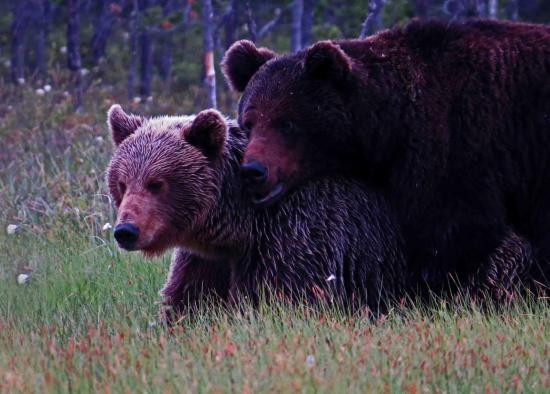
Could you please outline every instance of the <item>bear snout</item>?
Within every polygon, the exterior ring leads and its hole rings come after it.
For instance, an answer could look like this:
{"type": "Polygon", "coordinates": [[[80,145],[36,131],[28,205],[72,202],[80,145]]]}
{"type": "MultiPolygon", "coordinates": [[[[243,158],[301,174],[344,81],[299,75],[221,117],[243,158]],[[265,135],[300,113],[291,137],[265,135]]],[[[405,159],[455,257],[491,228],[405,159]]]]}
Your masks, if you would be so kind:
{"type": "Polygon", "coordinates": [[[140,231],[138,227],[130,223],[124,223],[118,225],[115,227],[114,236],[118,243],[121,248],[128,250],[134,250],[138,240],[140,231]]]}
{"type": "Polygon", "coordinates": [[[268,170],[265,165],[258,161],[251,161],[251,162],[243,164],[240,169],[242,177],[246,184],[253,185],[259,185],[263,184],[267,180],[268,174],[268,170]]]}

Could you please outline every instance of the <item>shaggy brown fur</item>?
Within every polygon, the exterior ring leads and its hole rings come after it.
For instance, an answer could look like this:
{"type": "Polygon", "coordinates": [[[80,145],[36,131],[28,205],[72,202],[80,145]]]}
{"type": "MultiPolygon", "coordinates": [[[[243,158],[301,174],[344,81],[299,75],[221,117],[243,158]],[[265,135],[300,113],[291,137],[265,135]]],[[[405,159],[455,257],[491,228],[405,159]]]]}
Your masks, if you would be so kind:
{"type": "Polygon", "coordinates": [[[127,128],[126,115],[118,105],[109,111],[109,123],[118,147],[109,167],[108,179],[111,192],[119,208],[117,227],[131,224],[139,229],[139,236],[133,244],[123,243],[128,250],[141,250],[147,254],[158,254],[170,247],[178,247],[167,283],[162,291],[167,303],[178,312],[206,294],[215,294],[224,299],[238,300],[244,295],[256,301],[266,286],[288,298],[303,298],[310,301],[319,299],[349,306],[366,305],[376,312],[404,291],[405,264],[399,233],[381,193],[373,193],[361,183],[349,178],[324,178],[308,183],[276,206],[258,210],[249,205],[240,180],[239,169],[247,139],[238,127],[229,127],[220,114],[213,110],[203,111],[195,117],[165,117],[141,120],[135,129],[127,128]]]}
{"type": "MultiPolygon", "coordinates": [[[[550,28],[546,26],[490,21],[475,21],[462,24],[423,23],[414,22],[405,27],[386,31],[365,40],[324,41],[296,54],[278,57],[267,49],[257,50],[251,42],[238,42],[228,51],[223,66],[232,88],[244,92],[239,105],[239,123],[251,135],[244,162],[259,162],[268,169],[266,181],[255,186],[256,200],[262,203],[272,203],[313,176],[334,171],[357,174],[387,191],[404,232],[411,267],[417,279],[436,291],[444,286],[450,274],[466,281],[478,272],[505,272],[507,267],[487,268],[500,259],[488,257],[500,246],[521,238],[532,243],[537,262],[525,277],[548,285],[550,261],[550,28]]],[[[512,255],[529,256],[530,246],[527,250],[512,255]]],[[[494,283],[502,278],[492,277],[494,283]]]]}

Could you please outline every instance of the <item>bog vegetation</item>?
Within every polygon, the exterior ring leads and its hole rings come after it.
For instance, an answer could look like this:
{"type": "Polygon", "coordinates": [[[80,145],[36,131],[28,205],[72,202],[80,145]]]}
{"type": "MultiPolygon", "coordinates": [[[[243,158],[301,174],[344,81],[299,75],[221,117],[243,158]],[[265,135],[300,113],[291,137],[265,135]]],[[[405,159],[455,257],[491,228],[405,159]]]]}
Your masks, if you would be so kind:
{"type": "Polygon", "coordinates": [[[192,319],[171,330],[157,324],[158,293],[168,270],[169,256],[146,262],[140,255],[120,252],[113,241],[109,226],[116,215],[105,186],[105,170],[113,148],[104,122],[108,106],[119,101],[129,110],[145,114],[197,112],[215,101],[230,115],[236,101],[227,91],[219,74],[205,84],[205,32],[204,3],[213,7],[210,49],[216,66],[225,48],[236,38],[251,38],[282,51],[294,50],[317,39],[359,36],[366,25],[370,32],[420,15],[459,18],[477,15],[547,22],[550,18],[548,3],[541,0],[475,1],[295,1],[291,2],[181,1],[26,1],[0,3],[0,392],[256,392],[261,391],[302,392],[548,392],[550,388],[550,310],[546,300],[526,299],[500,309],[481,309],[465,300],[456,302],[436,300],[430,305],[418,305],[411,299],[376,321],[365,314],[350,316],[332,310],[312,311],[305,307],[262,306],[256,311],[245,305],[240,313],[206,306],[192,319]]]}

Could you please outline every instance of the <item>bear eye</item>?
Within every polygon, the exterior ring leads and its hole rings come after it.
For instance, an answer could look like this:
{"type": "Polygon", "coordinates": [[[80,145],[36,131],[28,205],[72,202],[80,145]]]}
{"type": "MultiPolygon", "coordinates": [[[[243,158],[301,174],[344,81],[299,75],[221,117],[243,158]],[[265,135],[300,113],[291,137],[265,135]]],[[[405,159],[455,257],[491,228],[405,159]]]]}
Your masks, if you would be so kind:
{"type": "Polygon", "coordinates": [[[243,127],[245,131],[250,132],[252,129],[254,125],[252,121],[251,120],[247,120],[243,123],[243,127]]]}
{"type": "Polygon", "coordinates": [[[294,132],[295,127],[294,123],[291,121],[282,121],[280,124],[280,128],[281,132],[283,135],[287,135],[292,134],[293,130],[294,132]]]}
{"type": "Polygon", "coordinates": [[[158,193],[162,190],[163,184],[161,181],[149,181],[146,186],[147,190],[152,193],[154,194],[158,193]]]}
{"type": "Polygon", "coordinates": [[[118,188],[121,195],[124,195],[126,190],[126,184],[123,182],[118,182],[118,188]]]}

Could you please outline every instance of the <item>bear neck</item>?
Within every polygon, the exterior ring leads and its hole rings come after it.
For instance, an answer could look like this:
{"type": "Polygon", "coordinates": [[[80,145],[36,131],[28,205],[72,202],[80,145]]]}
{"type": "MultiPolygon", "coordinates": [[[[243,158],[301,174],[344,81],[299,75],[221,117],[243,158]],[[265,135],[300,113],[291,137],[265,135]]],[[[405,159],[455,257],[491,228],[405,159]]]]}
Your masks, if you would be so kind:
{"type": "Polygon", "coordinates": [[[244,254],[251,240],[253,213],[253,208],[247,204],[239,172],[240,165],[246,146],[246,138],[243,133],[234,123],[230,123],[226,145],[222,155],[214,164],[214,171],[218,176],[217,182],[219,186],[217,198],[211,210],[206,213],[206,218],[194,230],[195,239],[193,243],[196,247],[190,248],[207,258],[220,258],[227,259],[238,258],[244,254]]]}

